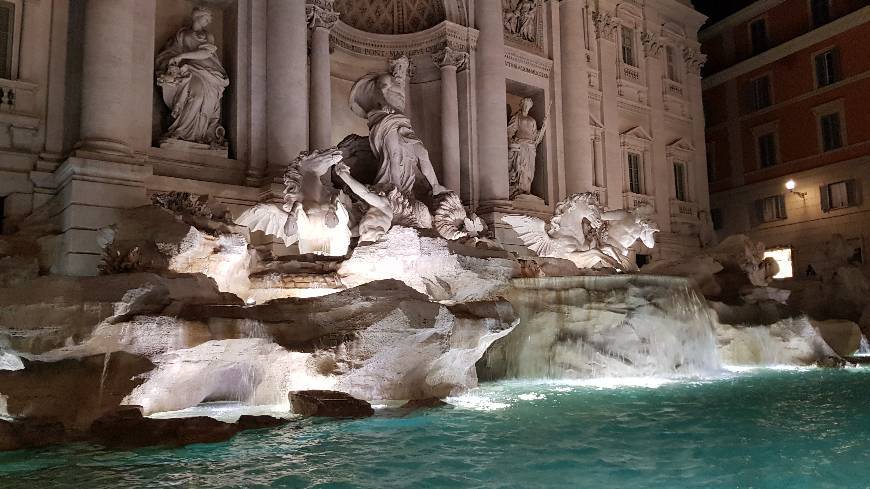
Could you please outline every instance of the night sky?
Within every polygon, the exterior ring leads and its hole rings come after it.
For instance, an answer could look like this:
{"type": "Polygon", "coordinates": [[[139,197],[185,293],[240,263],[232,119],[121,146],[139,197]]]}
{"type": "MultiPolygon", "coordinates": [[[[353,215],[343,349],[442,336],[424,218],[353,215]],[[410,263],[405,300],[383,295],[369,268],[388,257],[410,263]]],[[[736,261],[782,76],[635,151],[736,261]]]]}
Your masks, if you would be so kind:
{"type": "Polygon", "coordinates": [[[693,0],[696,9],[710,17],[706,25],[710,25],[745,7],[754,2],[754,0],[693,0]]]}

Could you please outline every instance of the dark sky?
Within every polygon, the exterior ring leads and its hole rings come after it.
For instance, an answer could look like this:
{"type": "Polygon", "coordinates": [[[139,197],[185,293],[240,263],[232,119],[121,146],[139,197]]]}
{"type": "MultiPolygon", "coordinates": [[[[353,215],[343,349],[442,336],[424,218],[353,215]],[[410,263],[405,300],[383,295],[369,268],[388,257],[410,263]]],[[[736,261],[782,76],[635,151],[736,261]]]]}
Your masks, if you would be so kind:
{"type": "Polygon", "coordinates": [[[754,0],[693,0],[696,9],[710,17],[706,25],[710,25],[745,7],[754,2],[754,0]]]}

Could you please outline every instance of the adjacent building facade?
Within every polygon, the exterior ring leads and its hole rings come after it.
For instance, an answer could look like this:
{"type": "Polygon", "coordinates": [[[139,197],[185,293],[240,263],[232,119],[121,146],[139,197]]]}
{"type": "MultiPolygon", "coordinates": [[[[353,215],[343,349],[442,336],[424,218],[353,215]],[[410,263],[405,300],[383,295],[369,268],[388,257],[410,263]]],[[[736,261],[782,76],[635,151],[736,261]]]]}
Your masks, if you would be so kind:
{"type": "Polygon", "coordinates": [[[820,274],[828,269],[825,246],[833,234],[842,234],[851,251],[853,262],[865,262],[870,236],[870,205],[864,195],[870,187],[870,114],[870,6],[862,0],[761,0],[700,32],[703,49],[709,55],[703,85],[707,124],[706,132],[712,214],[718,236],[745,233],[786,257],[790,253],[795,276],[820,274]]]}
{"type": "Polygon", "coordinates": [[[685,253],[700,246],[710,219],[700,70],[704,63],[696,33],[705,19],[687,0],[165,0],[5,0],[0,3],[0,199],[3,231],[11,232],[33,212],[50,223],[54,236],[41,242],[53,273],[95,274],[101,253],[96,237],[100,229],[112,223],[119,209],[147,204],[152,195],[176,190],[212,197],[236,212],[276,196],[281,190],[275,179],[299,152],[335,146],[350,134],[367,135],[367,122],[352,111],[348,101],[352,84],[369,73],[387,71],[390,61],[402,55],[411,58],[405,108],[428,151],[440,182],[459,193],[468,207],[485,218],[503,243],[517,242],[500,217],[506,214],[551,215],[557,202],[574,192],[596,192],[604,205],[615,209],[651,205],[661,230],[656,250],[637,249],[641,259],[685,253]],[[522,106],[531,102],[530,116],[539,126],[533,178],[527,193],[516,197],[511,190],[509,122],[522,106]],[[175,105],[207,84],[208,115],[218,113],[220,120],[184,120],[183,132],[175,124],[191,107],[175,105]],[[202,42],[192,65],[208,83],[186,93],[184,59],[172,55],[191,42],[202,42]],[[203,136],[194,141],[183,140],[194,132],[203,136]]]}

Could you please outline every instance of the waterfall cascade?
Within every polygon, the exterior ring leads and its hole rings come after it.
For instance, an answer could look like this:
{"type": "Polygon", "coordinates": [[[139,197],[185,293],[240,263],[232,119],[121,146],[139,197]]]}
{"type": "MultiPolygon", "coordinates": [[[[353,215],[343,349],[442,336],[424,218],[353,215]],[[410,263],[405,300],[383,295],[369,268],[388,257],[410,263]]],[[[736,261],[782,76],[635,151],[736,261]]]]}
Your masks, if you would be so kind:
{"type": "Polygon", "coordinates": [[[514,304],[521,321],[514,333],[498,341],[478,364],[481,375],[487,378],[585,378],[603,376],[665,376],[698,375],[718,371],[720,366],[714,331],[714,320],[706,304],[684,278],[621,275],[616,276],[565,277],[514,280],[508,299],[514,304]]]}

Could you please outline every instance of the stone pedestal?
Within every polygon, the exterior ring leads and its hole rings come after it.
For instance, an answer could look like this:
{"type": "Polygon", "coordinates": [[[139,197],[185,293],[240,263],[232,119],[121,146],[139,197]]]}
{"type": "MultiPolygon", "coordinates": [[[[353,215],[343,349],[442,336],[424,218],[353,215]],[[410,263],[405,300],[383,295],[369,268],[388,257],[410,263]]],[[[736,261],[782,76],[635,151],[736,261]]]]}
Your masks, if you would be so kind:
{"type": "Polygon", "coordinates": [[[60,234],[55,245],[56,259],[51,273],[82,276],[96,275],[102,253],[97,240],[100,229],[117,221],[119,209],[143,206],[149,203],[146,193],[145,180],[153,175],[152,167],[136,164],[135,160],[109,162],[95,159],[96,155],[80,152],[79,156],[70,158],[63,163],[54,174],[57,204],[63,211],[60,217],[60,234]]]}

